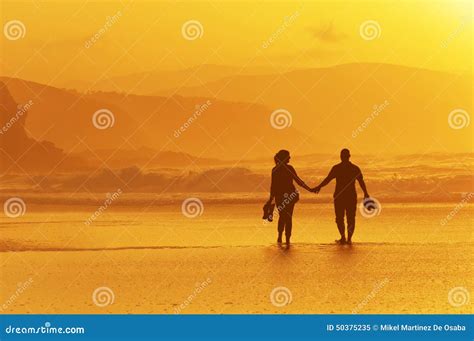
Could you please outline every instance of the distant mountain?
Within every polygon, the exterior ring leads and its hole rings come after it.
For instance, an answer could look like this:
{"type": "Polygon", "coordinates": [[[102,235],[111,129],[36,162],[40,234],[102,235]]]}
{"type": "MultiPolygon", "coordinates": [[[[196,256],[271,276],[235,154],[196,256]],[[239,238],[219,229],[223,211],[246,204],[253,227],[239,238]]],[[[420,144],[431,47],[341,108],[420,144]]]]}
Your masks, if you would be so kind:
{"type": "Polygon", "coordinates": [[[88,94],[48,86],[19,79],[0,77],[18,103],[32,102],[25,125],[32,137],[48,140],[68,153],[85,152],[93,152],[100,149],[115,150],[131,150],[146,147],[157,151],[171,151],[191,154],[200,159],[238,160],[273,154],[277,150],[283,147],[292,148],[311,145],[313,140],[291,127],[281,130],[273,128],[270,122],[271,110],[263,105],[242,102],[215,100],[199,97],[187,98],[179,96],[166,97],[160,96],[142,96],[100,92],[88,94]],[[106,129],[100,129],[92,122],[96,112],[106,120],[101,123],[113,125],[106,129]]]}
{"type": "MultiPolygon", "coordinates": [[[[216,78],[198,86],[171,88],[174,84],[193,73],[199,74],[199,67],[176,72],[169,76],[163,73],[160,85],[170,86],[170,90],[160,90],[153,96],[108,92],[81,93],[73,90],[61,89],[19,79],[0,77],[17,103],[33,102],[24,121],[25,128],[31,138],[49,141],[67,153],[79,153],[95,165],[98,156],[121,168],[135,163],[142,167],[166,167],[166,163],[160,163],[159,153],[165,151],[193,155],[188,164],[192,166],[197,162],[203,166],[210,159],[239,163],[258,158],[270,158],[278,149],[287,148],[295,155],[316,153],[334,155],[343,147],[351,148],[354,154],[422,154],[442,151],[453,153],[472,152],[473,123],[461,129],[453,129],[448,120],[449,114],[457,109],[466,111],[468,121],[472,112],[472,77],[386,64],[349,64],[326,68],[298,70],[282,74],[241,74],[233,67],[203,66],[204,74],[199,80],[216,78]],[[104,110],[112,114],[113,127],[99,130],[93,123],[93,115],[104,110]],[[287,115],[289,127],[277,130],[270,120],[272,112],[279,110],[287,115]],[[99,150],[108,150],[109,154],[97,155],[99,150]]],[[[186,156],[173,165],[186,165],[186,156]]],[[[124,84],[132,85],[132,81],[123,79],[124,84]]]]}
{"type": "Polygon", "coordinates": [[[125,149],[99,149],[92,151],[85,151],[74,154],[93,164],[100,165],[102,161],[106,161],[107,167],[120,168],[124,168],[132,165],[142,168],[152,168],[183,167],[193,165],[196,167],[215,166],[223,165],[230,163],[221,160],[208,158],[199,158],[186,153],[167,151],[158,151],[150,148],[142,147],[141,148],[125,149]]]}
{"type": "Polygon", "coordinates": [[[26,172],[33,174],[36,172],[47,172],[53,170],[71,170],[82,164],[82,160],[76,157],[68,155],[62,150],[49,141],[44,141],[40,135],[38,136],[41,140],[33,139],[26,128],[26,121],[29,115],[29,110],[34,103],[30,101],[15,101],[11,95],[6,85],[0,81],[0,171],[3,173],[9,173],[14,172],[23,174],[26,172]]]}
{"type": "MultiPolygon", "coordinates": [[[[205,64],[181,70],[159,71],[150,70],[149,72],[142,72],[102,79],[96,82],[88,82],[80,80],[72,81],[64,83],[64,87],[75,89],[81,91],[100,91],[126,93],[131,93],[141,95],[149,95],[161,90],[167,90],[173,88],[177,88],[194,86],[198,86],[233,75],[245,75],[268,74],[274,73],[274,67],[257,67],[251,66],[241,67],[221,65],[205,64]]],[[[172,92],[167,94],[172,95],[172,92]]]]}
{"type": "Polygon", "coordinates": [[[364,153],[378,152],[401,153],[410,153],[425,152],[430,147],[435,151],[471,152],[473,145],[472,137],[474,124],[460,130],[452,129],[448,123],[448,116],[454,109],[463,109],[472,115],[472,76],[452,74],[395,65],[361,63],[341,65],[332,67],[300,70],[284,73],[280,75],[233,75],[198,86],[173,88],[166,91],[158,91],[154,94],[165,96],[172,93],[188,96],[215,97],[225,100],[259,103],[273,109],[284,108],[292,114],[293,126],[306,134],[323,138],[324,143],[313,146],[312,152],[326,152],[344,146],[352,147],[364,153]]]}

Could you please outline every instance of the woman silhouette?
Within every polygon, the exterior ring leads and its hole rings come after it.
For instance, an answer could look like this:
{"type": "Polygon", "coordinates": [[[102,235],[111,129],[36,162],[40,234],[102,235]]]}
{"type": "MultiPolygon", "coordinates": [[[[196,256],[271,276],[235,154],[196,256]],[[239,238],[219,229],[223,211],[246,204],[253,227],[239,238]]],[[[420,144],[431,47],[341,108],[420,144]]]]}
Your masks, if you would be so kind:
{"type": "Polygon", "coordinates": [[[290,158],[290,153],[286,150],[281,150],[274,156],[275,166],[272,171],[270,197],[266,205],[271,205],[274,197],[279,214],[278,225],[278,236],[277,243],[281,245],[283,231],[285,231],[286,241],[287,247],[289,247],[292,228],[292,218],[294,206],[299,199],[299,193],[293,183],[293,179],[300,186],[311,192],[311,189],[298,176],[294,168],[289,164],[290,158]]]}

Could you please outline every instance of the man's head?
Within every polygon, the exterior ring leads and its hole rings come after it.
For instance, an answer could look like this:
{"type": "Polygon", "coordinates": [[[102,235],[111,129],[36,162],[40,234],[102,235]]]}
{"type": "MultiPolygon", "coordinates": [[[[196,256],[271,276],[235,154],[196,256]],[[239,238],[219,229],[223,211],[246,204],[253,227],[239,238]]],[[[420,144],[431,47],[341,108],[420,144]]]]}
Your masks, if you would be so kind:
{"type": "Polygon", "coordinates": [[[349,161],[351,154],[350,156],[350,152],[347,148],[341,150],[340,155],[341,161],[345,162],[349,161]]]}

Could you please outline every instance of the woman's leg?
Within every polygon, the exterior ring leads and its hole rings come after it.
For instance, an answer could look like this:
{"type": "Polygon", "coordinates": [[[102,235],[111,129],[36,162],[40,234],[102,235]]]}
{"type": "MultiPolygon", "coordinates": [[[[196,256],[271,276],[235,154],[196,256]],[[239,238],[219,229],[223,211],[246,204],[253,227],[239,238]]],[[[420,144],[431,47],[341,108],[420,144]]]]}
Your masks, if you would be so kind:
{"type": "Polygon", "coordinates": [[[285,224],[285,229],[286,243],[289,245],[292,232],[292,218],[294,207],[294,203],[293,205],[289,205],[286,207],[285,214],[286,219],[285,224]]]}
{"type": "Polygon", "coordinates": [[[278,237],[277,242],[280,243],[282,242],[282,235],[285,228],[285,221],[283,216],[280,211],[280,213],[278,221],[278,237]]]}
{"type": "MultiPolygon", "coordinates": [[[[283,211],[284,210],[279,211],[279,215],[277,231],[278,229],[278,237],[277,242],[280,243],[282,242],[282,236],[283,232],[285,229],[285,223],[286,223],[285,219],[285,215],[283,211]]],[[[279,205],[278,207],[280,207],[279,205]]]]}

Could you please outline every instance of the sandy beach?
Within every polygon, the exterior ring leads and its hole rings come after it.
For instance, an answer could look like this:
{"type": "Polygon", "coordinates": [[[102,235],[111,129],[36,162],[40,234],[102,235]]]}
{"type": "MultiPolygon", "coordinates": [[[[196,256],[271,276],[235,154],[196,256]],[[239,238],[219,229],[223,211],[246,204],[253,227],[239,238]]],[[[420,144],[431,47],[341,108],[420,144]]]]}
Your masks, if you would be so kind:
{"type": "Polygon", "coordinates": [[[383,219],[358,217],[355,243],[351,246],[338,246],[332,242],[337,236],[330,205],[301,204],[297,207],[292,247],[288,250],[275,245],[276,223],[264,224],[259,219],[260,205],[208,205],[202,216],[192,219],[183,216],[179,207],[170,206],[144,211],[137,208],[111,207],[89,226],[83,224],[93,208],[29,206],[29,214],[14,220],[3,217],[1,221],[0,257],[2,280],[0,284],[0,313],[145,313],[164,314],[215,313],[219,314],[254,313],[473,313],[468,294],[473,282],[472,205],[467,205],[446,224],[439,223],[456,205],[447,203],[429,206],[389,204],[383,207],[383,219]]]}

